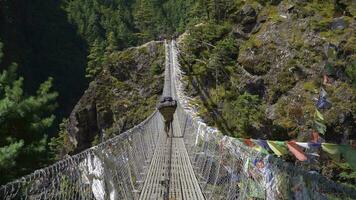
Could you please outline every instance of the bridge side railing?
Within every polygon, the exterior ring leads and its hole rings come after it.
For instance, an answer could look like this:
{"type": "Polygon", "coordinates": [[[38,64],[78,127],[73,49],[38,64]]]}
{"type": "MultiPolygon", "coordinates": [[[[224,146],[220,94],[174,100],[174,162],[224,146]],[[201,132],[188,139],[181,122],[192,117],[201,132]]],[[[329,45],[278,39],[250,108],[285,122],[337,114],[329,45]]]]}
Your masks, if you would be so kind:
{"type": "Polygon", "coordinates": [[[187,151],[189,155],[201,188],[206,199],[316,199],[331,199],[335,198],[344,199],[356,199],[356,190],[334,182],[318,174],[310,173],[271,155],[262,154],[243,144],[238,140],[231,137],[223,136],[217,129],[210,127],[203,122],[194,106],[190,105],[190,100],[184,91],[185,84],[182,80],[183,73],[180,68],[178,60],[178,50],[176,42],[172,41],[172,48],[173,69],[171,69],[172,85],[173,96],[179,101],[176,113],[180,125],[184,131],[183,135],[187,151]]]}
{"type": "Polygon", "coordinates": [[[67,158],[45,168],[37,170],[33,173],[22,178],[9,183],[0,187],[0,199],[103,199],[138,199],[139,193],[143,185],[148,166],[153,155],[159,133],[163,128],[161,116],[156,110],[153,114],[140,124],[129,130],[117,136],[78,154],[67,158]]]}

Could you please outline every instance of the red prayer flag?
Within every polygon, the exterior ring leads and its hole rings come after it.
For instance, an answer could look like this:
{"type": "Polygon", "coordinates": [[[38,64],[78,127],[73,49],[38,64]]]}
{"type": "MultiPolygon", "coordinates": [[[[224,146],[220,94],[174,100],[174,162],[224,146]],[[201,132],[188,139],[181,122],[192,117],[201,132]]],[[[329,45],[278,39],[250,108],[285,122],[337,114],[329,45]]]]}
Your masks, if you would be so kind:
{"type": "Polygon", "coordinates": [[[298,160],[302,161],[306,161],[307,159],[306,155],[304,153],[300,147],[294,142],[296,141],[288,141],[287,144],[287,146],[289,150],[298,160]]]}
{"type": "Polygon", "coordinates": [[[248,146],[250,147],[254,147],[256,145],[250,140],[252,139],[244,139],[244,143],[248,146]]]}

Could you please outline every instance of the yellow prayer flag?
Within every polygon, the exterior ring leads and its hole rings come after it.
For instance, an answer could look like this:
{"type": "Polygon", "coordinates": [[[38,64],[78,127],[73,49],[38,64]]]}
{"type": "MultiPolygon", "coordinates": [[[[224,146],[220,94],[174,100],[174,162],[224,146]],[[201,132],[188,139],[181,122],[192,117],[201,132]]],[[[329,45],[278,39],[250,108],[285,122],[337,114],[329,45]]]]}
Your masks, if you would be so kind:
{"type": "Polygon", "coordinates": [[[277,141],[267,141],[267,143],[273,152],[279,157],[285,154],[287,154],[288,150],[287,150],[285,142],[277,141]]]}

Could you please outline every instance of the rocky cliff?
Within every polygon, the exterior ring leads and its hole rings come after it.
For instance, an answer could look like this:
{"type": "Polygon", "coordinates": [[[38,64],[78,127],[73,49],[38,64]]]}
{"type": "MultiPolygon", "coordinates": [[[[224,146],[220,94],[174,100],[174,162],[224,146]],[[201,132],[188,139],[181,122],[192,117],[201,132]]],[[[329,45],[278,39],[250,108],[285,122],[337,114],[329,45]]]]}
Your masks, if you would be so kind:
{"type": "MultiPolygon", "coordinates": [[[[250,0],[231,7],[226,12],[225,18],[221,20],[208,20],[198,25],[191,26],[180,42],[181,52],[181,63],[186,74],[185,78],[189,84],[186,89],[194,99],[192,103],[196,104],[202,117],[206,122],[219,127],[222,132],[235,137],[271,139],[276,140],[287,140],[310,141],[315,131],[319,133],[323,141],[334,143],[352,144],[356,137],[356,91],[355,86],[356,76],[356,23],[355,19],[356,13],[355,1],[256,1],[250,0]]],[[[348,181],[354,185],[354,172],[347,165],[330,161],[326,155],[321,155],[317,162],[307,164],[306,167],[338,180],[348,181]]],[[[286,155],[287,160],[295,161],[286,155]]]]}
{"type": "MultiPolygon", "coordinates": [[[[209,117],[213,117],[212,110],[219,111],[222,119],[228,109],[224,109],[224,105],[235,101],[237,96],[246,92],[259,97],[263,116],[259,124],[249,127],[249,132],[253,135],[260,137],[277,139],[302,137],[304,130],[312,129],[310,122],[314,120],[315,108],[321,110],[326,120],[327,130],[326,138],[337,138],[338,143],[350,137],[354,138],[355,118],[355,105],[356,91],[354,86],[355,82],[355,35],[356,22],[354,18],[355,12],[353,4],[341,4],[339,9],[332,3],[322,3],[302,1],[275,1],[268,3],[262,3],[258,1],[250,1],[232,11],[230,15],[226,20],[219,23],[209,21],[192,27],[181,41],[182,54],[181,61],[191,83],[188,89],[192,96],[206,96],[204,101],[197,99],[197,104],[201,105],[201,112],[209,114],[204,115],[207,121],[214,122],[209,117]],[[276,128],[280,128],[285,135],[273,134],[279,132],[276,128]],[[322,94],[325,97],[323,101],[319,101],[322,94]]],[[[226,121],[227,132],[233,133],[243,131],[226,121]]]]}
{"type": "Polygon", "coordinates": [[[242,39],[240,50],[237,61],[239,66],[247,71],[251,77],[238,83],[240,88],[243,88],[253,94],[259,95],[267,103],[266,118],[273,121],[274,125],[282,127],[287,132],[289,137],[303,139],[307,130],[313,128],[311,123],[314,119],[315,108],[321,109],[326,120],[327,130],[326,139],[340,143],[356,137],[350,133],[355,133],[355,104],[356,92],[352,84],[352,75],[347,75],[348,71],[355,70],[355,34],[356,22],[351,9],[337,10],[338,8],[330,4],[321,4],[286,1],[275,6],[271,6],[263,9],[246,6],[242,9],[243,16],[241,22],[234,26],[232,31],[235,35],[243,32],[237,39],[242,39]],[[329,106],[323,106],[319,100],[322,93],[327,94],[325,103],[330,102],[329,106]],[[243,40],[243,34],[249,39],[243,40]]]}
{"type": "Polygon", "coordinates": [[[151,42],[141,46],[128,49],[124,51],[116,52],[107,55],[102,65],[103,70],[100,73],[90,84],[88,88],[75,107],[70,116],[67,129],[69,134],[69,139],[74,147],[74,152],[79,152],[97,143],[120,133],[138,124],[151,114],[155,108],[158,98],[162,91],[163,87],[164,55],[164,48],[162,42],[151,42]]]}

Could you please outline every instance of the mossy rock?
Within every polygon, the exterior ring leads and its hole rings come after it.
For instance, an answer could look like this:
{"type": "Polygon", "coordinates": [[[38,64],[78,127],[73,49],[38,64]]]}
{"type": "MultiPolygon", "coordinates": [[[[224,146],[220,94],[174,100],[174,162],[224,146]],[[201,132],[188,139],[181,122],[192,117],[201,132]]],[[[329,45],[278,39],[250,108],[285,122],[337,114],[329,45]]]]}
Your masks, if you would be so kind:
{"type": "Polygon", "coordinates": [[[101,140],[122,132],[138,124],[151,114],[155,109],[158,98],[158,93],[162,92],[163,84],[163,76],[158,75],[152,76],[150,68],[155,64],[160,66],[164,66],[164,48],[160,47],[164,44],[161,42],[151,42],[139,47],[131,48],[124,51],[111,53],[106,59],[105,66],[96,78],[90,85],[86,93],[77,104],[71,115],[70,135],[74,137],[78,144],[76,151],[82,150],[83,148],[87,148],[101,140]],[[85,119],[85,125],[83,120],[78,118],[78,112],[83,114],[82,118],[85,119]],[[105,130],[109,130],[105,138],[101,138],[104,134],[105,130]],[[115,126],[116,132],[110,129],[115,126]]]}
{"type": "Polygon", "coordinates": [[[320,85],[317,81],[313,80],[309,81],[308,81],[303,84],[304,91],[305,90],[313,93],[317,93],[320,91],[318,91],[320,87],[320,85]]]}

